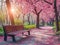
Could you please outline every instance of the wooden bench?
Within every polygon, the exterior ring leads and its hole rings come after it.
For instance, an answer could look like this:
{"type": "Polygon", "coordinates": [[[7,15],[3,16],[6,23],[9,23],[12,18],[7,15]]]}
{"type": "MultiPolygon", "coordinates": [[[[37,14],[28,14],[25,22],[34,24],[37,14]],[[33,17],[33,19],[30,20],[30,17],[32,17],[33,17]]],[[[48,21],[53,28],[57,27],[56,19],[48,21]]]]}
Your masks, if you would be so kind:
{"type": "Polygon", "coordinates": [[[30,35],[30,30],[24,30],[24,26],[22,25],[5,25],[7,26],[3,26],[4,32],[4,41],[7,41],[7,36],[11,36],[14,43],[16,41],[15,38],[16,35],[20,33],[24,34],[24,32],[28,32],[28,35],[30,35]]]}

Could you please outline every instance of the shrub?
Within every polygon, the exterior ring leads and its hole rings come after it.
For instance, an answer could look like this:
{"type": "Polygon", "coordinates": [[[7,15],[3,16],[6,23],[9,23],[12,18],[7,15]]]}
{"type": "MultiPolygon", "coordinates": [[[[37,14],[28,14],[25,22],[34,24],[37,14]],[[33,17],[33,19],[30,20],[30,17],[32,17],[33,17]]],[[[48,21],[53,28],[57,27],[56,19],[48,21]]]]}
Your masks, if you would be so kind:
{"type": "Polygon", "coordinates": [[[26,22],[24,24],[25,26],[29,24],[30,23],[26,22]]]}
{"type": "Polygon", "coordinates": [[[23,23],[23,21],[18,19],[16,19],[14,21],[16,26],[17,25],[22,25],[23,23]]]}
{"type": "Polygon", "coordinates": [[[0,27],[0,35],[3,35],[4,32],[2,27],[0,27]]]}
{"type": "Polygon", "coordinates": [[[36,25],[24,25],[24,28],[28,30],[29,29],[37,28],[36,27],[36,25]]]}

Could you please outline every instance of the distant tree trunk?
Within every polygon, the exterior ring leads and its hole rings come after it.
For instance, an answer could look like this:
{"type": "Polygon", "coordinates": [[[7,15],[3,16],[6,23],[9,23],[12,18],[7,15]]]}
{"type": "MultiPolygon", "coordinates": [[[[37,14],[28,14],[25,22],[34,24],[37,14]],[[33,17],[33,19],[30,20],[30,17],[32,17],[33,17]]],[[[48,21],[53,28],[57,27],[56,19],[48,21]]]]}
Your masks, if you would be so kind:
{"type": "Polygon", "coordinates": [[[56,26],[58,32],[59,30],[59,25],[58,16],[57,5],[57,0],[54,0],[54,6],[55,12],[56,22],[56,26]]]}
{"type": "Polygon", "coordinates": [[[42,24],[44,27],[45,23],[44,20],[42,18],[42,24]]]}
{"type": "Polygon", "coordinates": [[[12,25],[14,25],[14,20],[13,15],[11,11],[11,5],[9,0],[6,0],[7,9],[10,20],[12,25]]]}
{"type": "Polygon", "coordinates": [[[30,13],[28,16],[28,22],[30,26],[30,13]]]}
{"type": "Polygon", "coordinates": [[[34,21],[32,15],[30,15],[30,24],[34,24],[34,21]]]}
{"type": "Polygon", "coordinates": [[[54,20],[50,21],[52,22],[52,26],[54,26],[54,20]]]}
{"type": "Polygon", "coordinates": [[[34,24],[33,21],[32,15],[31,17],[31,24],[34,24]]]}
{"type": "Polygon", "coordinates": [[[23,25],[25,21],[24,20],[24,14],[23,17],[23,25]]]}
{"type": "Polygon", "coordinates": [[[36,24],[36,28],[39,28],[39,14],[37,14],[36,24]]]}

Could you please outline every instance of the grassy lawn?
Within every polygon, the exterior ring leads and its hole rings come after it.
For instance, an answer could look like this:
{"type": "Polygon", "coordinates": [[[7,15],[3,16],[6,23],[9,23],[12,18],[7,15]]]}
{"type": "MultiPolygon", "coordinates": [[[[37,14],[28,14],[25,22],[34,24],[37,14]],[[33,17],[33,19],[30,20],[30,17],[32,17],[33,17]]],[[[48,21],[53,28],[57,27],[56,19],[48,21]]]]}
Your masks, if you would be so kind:
{"type": "Polygon", "coordinates": [[[31,24],[29,25],[28,23],[24,23],[24,28],[28,30],[29,29],[36,28],[36,25],[35,24],[31,24]]]}

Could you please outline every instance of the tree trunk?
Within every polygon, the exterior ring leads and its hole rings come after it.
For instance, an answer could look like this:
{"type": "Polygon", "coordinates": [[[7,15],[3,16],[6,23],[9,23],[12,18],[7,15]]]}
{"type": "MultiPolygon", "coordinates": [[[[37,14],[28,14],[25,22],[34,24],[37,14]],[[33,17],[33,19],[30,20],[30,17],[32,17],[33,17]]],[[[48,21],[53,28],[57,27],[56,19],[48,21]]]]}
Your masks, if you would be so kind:
{"type": "Polygon", "coordinates": [[[59,30],[59,26],[58,15],[57,6],[57,2],[56,4],[57,0],[54,0],[54,7],[55,11],[56,23],[56,27],[58,32],[59,30]]]}
{"type": "Polygon", "coordinates": [[[39,28],[39,14],[37,14],[36,24],[36,28],[39,28]]]}
{"type": "Polygon", "coordinates": [[[31,24],[35,24],[34,23],[32,16],[31,17],[31,24]]]}
{"type": "Polygon", "coordinates": [[[30,13],[28,16],[28,22],[30,26],[30,13]]]}
{"type": "Polygon", "coordinates": [[[44,20],[42,18],[42,26],[46,25],[45,24],[44,20]]]}
{"type": "Polygon", "coordinates": [[[24,14],[23,17],[23,25],[25,21],[24,20],[24,14]]]}
{"type": "Polygon", "coordinates": [[[14,25],[14,20],[13,15],[11,11],[11,5],[9,1],[10,0],[6,0],[6,2],[8,13],[10,20],[12,25],[14,25]]]}

